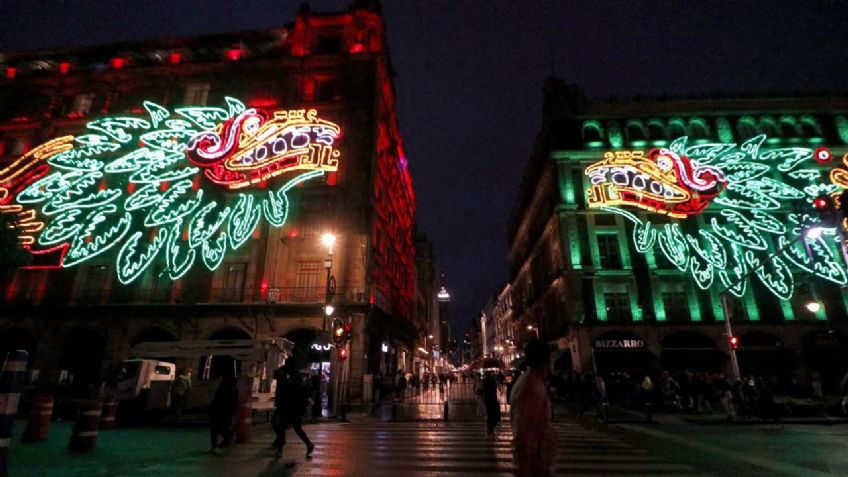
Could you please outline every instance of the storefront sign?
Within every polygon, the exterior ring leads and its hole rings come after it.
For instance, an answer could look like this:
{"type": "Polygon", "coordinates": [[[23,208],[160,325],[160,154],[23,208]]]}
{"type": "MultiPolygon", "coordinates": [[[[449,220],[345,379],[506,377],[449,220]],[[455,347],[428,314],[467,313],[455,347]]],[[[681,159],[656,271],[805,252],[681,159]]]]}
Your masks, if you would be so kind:
{"type": "Polygon", "coordinates": [[[645,345],[643,340],[637,339],[596,339],[593,344],[594,349],[644,349],[645,345]]]}
{"type": "Polygon", "coordinates": [[[328,351],[331,349],[332,345],[329,344],[321,346],[320,344],[314,343],[311,345],[311,349],[317,351],[328,351]]]}

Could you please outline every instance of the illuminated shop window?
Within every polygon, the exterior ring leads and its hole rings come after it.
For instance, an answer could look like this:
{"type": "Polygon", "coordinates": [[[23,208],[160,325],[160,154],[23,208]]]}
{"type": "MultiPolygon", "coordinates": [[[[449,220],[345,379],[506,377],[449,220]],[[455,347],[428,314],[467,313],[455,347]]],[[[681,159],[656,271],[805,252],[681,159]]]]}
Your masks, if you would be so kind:
{"type": "Polygon", "coordinates": [[[629,297],[627,292],[606,292],[604,295],[604,303],[606,311],[607,321],[619,323],[631,322],[632,318],[630,307],[629,297]]]}
{"type": "Polygon", "coordinates": [[[622,269],[622,264],[619,242],[617,235],[613,234],[599,233],[596,237],[598,248],[600,266],[605,269],[622,269]]]}
{"type": "Polygon", "coordinates": [[[676,322],[687,322],[691,320],[690,310],[688,304],[686,293],[682,291],[668,291],[662,293],[662,299],[667,321],[676,322]]]}
{"type": "Polygon", "coordinates": [[[203,106],[207,105],[211,89],[211,85],[208,83],[192,83],[185,86],[184,104],[187,104],[203,106]]]}
{"type": "Polygon", "coordinates": [[[85,93],[83,94],[79,94],[74,97],[72,105],[69,113],[73,114],[82,115],[89,114],[91,110],[95,97],[95,93],[85,93]]]}

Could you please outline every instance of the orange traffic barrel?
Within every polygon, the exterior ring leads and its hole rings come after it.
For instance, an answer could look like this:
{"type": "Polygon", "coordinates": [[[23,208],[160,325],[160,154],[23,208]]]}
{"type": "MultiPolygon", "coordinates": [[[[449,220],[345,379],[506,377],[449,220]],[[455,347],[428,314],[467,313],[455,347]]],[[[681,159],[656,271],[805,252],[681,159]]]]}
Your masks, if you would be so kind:
{"type": "Polygon", "coordinates": [[[100,419],[100,428],[113,428],[115,425],[116,416],[117,412],[117,401],[113,398],[106,398],[103,403],[102,413],[100,419]]]}
{"type": "Polygon", "coordinates": [[[47,440],[49,436],[49,429],[52,417],[54,402],[53,395],[42,393],[36,396],[32,405],[28,422],[22,440],[26,442],[37,442],[47,440]]]}
{"type": "Polygon", "coordinates": [[[87,452],[93,449],[95,445],[98,433],[98,428],[102,410],[102,403],[98,400],[81,402],[78,411],[77,416],[69,442],[69,450],[77,452],[87,452]]]}
{"type": "Polygon", "coordinates": [[[252,424],[252,401],[250,396],[243,396],[239,401],[234,420],[234,439],[235,443],[242,443],[250,441],[252,424]]]}

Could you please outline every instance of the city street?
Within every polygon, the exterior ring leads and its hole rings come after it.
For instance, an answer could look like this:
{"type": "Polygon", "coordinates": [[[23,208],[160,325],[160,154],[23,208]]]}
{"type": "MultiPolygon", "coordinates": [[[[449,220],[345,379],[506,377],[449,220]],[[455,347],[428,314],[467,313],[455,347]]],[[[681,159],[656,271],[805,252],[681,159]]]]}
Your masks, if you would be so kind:
{"type": "MultiPolygon", "coordinates": [[[[273,438],[268,424],[256,426],[251,443],[236,445],[218,456],[206,453],[208,437],[205,428],[147,428],[119,429],[101,432],[95,452],[87,455],[72,455],[66,447],[70,426],[66,423],[54,425],[49,442],[33,445],[15,442],[11,454],[11,475],[38,477],[152,476],[157,475],[251,476],[306,475],[339,476],[385,476],[402,474],[410,476],[511,475],[510,431],[502,425],[495,438],[487,438],[483,422],[416,422],[394,423],[361,418],[350,423],[326,423],[304,426],[316,446],[312,461],[304,459],[305,447],[290,430],[284,457],[277,461],[268,445],[273,438]]],[[[687,465],[675,463],[612,434],[567,421],[558,423],[560,446],[557,470],[560,475],[600,475],[623,474],[663,475],[703,475],[687,465]]]]}
{"type": "MultiPolygon", "coordinates": [[[[494,439],[486,436],[484,422],[475,420],[470,409],[456,421],[429,420],[389,423],[363,413],[351,413],[351,423],[328,422],[305,425],[305,430],[317,446],[312,460],[305,460],[305,447],[290,429],[283,459],[275,459],[269,446],[273,433],[268,423],[255,425],[251,442],[235,445],[218,455],[207,454],[208,434],[204,427],[171,427],[123,428],[101,431],[95,452],[81,455],[67,451],[71,422],[53,423],[50,440],[39,445],[13,441],[10,459],[11,475],[39,477],[151,476],[155,475],[254,476],[392,476],[400,473],[410,476],[512,475],[509,425],[503,421],[494,439]]],[[[612,424],[598,424],[590,413],[580,419],[559,409],[555,425],[559,436],[557,475],[638,475],[807,476],[846,475],[848,471],[848,428],[845,424],[829,425],[799,424],[695,424],[671,415],[659,415],[655,424],[640,423],[638,414],[623,414],[612,424]]],[[[420,415],[425,415],[429,405],[421,405],[420,415]]]]}

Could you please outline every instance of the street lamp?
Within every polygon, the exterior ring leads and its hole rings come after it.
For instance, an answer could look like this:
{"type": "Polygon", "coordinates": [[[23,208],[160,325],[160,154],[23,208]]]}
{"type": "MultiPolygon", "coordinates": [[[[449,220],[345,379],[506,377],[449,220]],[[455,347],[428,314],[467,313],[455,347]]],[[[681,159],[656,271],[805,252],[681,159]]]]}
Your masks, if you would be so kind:
{"type": "Polygon", "coordinates": [[[527,328],[528,331],[534,331],[537,339],[539,338],[539,330],[537,326],[533,325],[528,325],[527,328]]]}
{"type": "MultiPolygon", "coordinates": [[[[324,266],[326,270],[326,276],[325,303],[324,310],[326,317],[332,316],[335,310],[332,304],[332,300],[335,289],[335,279],[331,274],[333,259],[333,246],[336,241],[336,236],[331,233],[324,233],[321,237],[321,243],[328,248],[328,255],[324,262],[324,266]]],[[[326,331],[327,319],[324,319],[322,325],[322,330],[326,331]]]]}
{"type": "Polygon", "coordinates": [[[812,301],[805,304],[805,308],[812,313],[818,313],[821,309],[821,303],[817,301],[812,301]]]}
{"type": "MultiPolygon", "coordinates": [[[[723,312],[724,312],[725,333],[727,338],[730,354],[732,370],[736,381],[742,380],[737,358],[736,349],[738,345],[738,340],[732,332],[731,315],[727,300],[727,293],[734,287],[745,281],[751,275],[780,255],[787,249],[796,243],[801,240],[808,239],[815,240],[821,237],[824,231],[823,227],[816,225],[803,226],[800,234],[795,238],[776,251],[764,260],[760,261],[759,265],[750,269],[734,283],[727,287],[719,293],[723,312]]],[[[807,309],[811,311],[812,303],[807,303],[807,309]]],[[[809,248],[805,242],[805,248],[809,255],[809,248]]],[[[819,308],[821,304],[816,303],[819,308]]]]}

